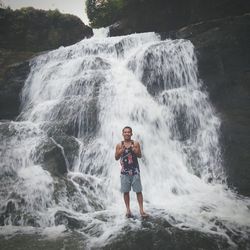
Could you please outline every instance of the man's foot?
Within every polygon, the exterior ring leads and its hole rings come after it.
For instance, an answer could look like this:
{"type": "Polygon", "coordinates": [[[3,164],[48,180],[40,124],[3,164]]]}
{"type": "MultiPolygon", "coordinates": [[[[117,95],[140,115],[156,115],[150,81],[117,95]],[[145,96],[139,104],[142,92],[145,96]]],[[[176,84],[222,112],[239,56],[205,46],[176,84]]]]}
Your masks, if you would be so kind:
{"type": "Polygon", "coordinates": [[[127,219],[128,218],[132,218],[133,216],[131,212],[127,213],[126,214],[127,219]]]}
{"type": "Polygon", "coordinates": [[[150,215],[144,212],[142,212],[140,213],[142,218],[148,218],[149,216],[150,215]]]}

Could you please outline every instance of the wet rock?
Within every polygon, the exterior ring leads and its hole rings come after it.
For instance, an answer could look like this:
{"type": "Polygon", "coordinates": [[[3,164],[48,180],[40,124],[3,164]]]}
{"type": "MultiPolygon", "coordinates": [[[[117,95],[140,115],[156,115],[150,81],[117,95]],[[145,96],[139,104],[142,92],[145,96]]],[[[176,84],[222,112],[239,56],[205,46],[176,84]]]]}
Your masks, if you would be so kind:
{"type": "Polygon", "coordinates": [[[88,210],[88,204],[86,204],[86,199],[82,199],[84,198],[79,190],[70,179],[66,178],[60,178],[55,182],[54,183],[54,189],[53,198],[57,204],[59,204],[61,200],[67,200],[69,204],[71,204],[72,211],[73,210],[77,212],[86,213],[88,210]]]}
{"type": "Polygon", "coordinates": [[[96,58],[95,56],[91,62],[89,59],[85,60],[84,59],[81,65],[81,70],[106,70],[110,69],[110,64],[102,58],[98,56],[96,56],[96,58]]]}
{"type": "Polygon", "coordinates": [[[226,240],[218,236],[215,236],[199,232],[192,231],[187,230],[183,230],[173,227],[162,219],[160,220],[147,221],[143,222],[141,228],[137,230],[132,230],[128,227],[123,229],[123,233],[113,240],[113,242],[106,245],[103,249],[121,249],[132,249],[154,250],[162,249],[166,250],[189,249],[202,249],[206,250],[215,249],[228,249],[229,245],[227,244],[226,240]]]}
{"type": "Polygon", "coordinates": [[[54,133],[58,135],[62,132],[70,136],[81,137],[87,138],[88,137],[94,136],[100,125],[98,120],[99,108],[98,99],[99,101],[99,90],[102,83],[106,80],[102,72],[94,71],[95,70],[88,72],[87,70],[87,77],[82,79],[77,80],[71,83],[69,87],[65,91],[65,97],[57,104],[53,108],[49,114],[48,117],[49,122],[43,125],[43,128],[47,131],[49,135],[54,136],[54,133]]]}
{"type": "Polygon", "coordinates": [[[26,61],[21,63],[10,66],[6,71],[4,75],[3,79],[0,79],[0,119],[15,119],[19,113],[20,103],[20,93],[26,79],[28,75],[30,70],[29,61],[26,61]]]}
{"type": "MultiPolygon", "coordinates": [[[[79,149],[79,144],[75,138],[67,135],[60,129],[56,130],[57,126],[56,128],[52,128],[48,132],[48,137],[44,137],[40,144],[36,146],[32,152],[31,157],[35,164],[41,164],[44,169],[48,171],[54,176],[61,176],[65,174],[70,170],[71,170],[73,166],[76,159],[78,159],[79,149]]],[[[7,131],[9,131],[9,128],[5,128],[7,125],[1,127],[7,131]]],[[[42,128],[46,129],[46,126],[42,128]]]]}
{"type": "Polygon", "coordinates": [[[0,136],[1,140],[3,140],[14,135],[15,134],[15,130],[10,130],[9,127],[11,121],[7,120],[1,120],[0,123],[0,136]]]}
{"type": "Polygon", "coordinates": [[[12,215],[10,214],[15,214],[16,212],[16,207],[14,202],[10,200],[10,201],[6,202],[8,203],[4,205],[1,204],[0,215],[0,226],[4,226],[6,223],[6,218],[8,218],[12,215]]]}
{"type": "Polygon", "coordinates": [[[33,156],[34,160],[36,164],[41,164],[44,169],[48,171],[53,175],[51,176],[61,176],[67,173],[67,161],[64,154],[63,149],[56,144],[52,139],[48,139],[40,144],[37,148],[35,152],[36,152],[33,156]]]}
{"type": "Polygon", "coordinates": [[[38,227],[39,225],[36,220],[37,219],[35,215],[33,215],[28,212],[23,210],[23,207],[25,207],[25,201],[13,193],[13,199],[8,200],[5,204],[1,204],[0,211],[0,226],[10,225],[19,226],[24,225],[29,226],[38,227]]]}
{"type": "Polygon", "coordinates": [[[109,26],[109,32],[110,36],[118,36],[128,34],[135,33],[133,32],[135,28],[135,27],[128,22],[130,21],[126,18],[125,18],[121,20],[120,20],[113,24],[109,26]]]}
{"type": "Polygon", "coordinates": [[[86,223],[80,220],[75,218],[71,215],[68,213],[64,211],[57,211],[55,215],[55,225],[65,225],[67,228],[72,229],[78,229],[83,227],[86,226],[86,223]]]}
{"type": "Polygon", "coordinates": [[[65,156],[67,164],[67,167],[70,169],[68,170],[72,170],[72,168],[76,159],[78,159],[79,155],[79,144],[74,137],[61,134],[62,135],[56,135],[52,136],[53,140],[57,143],[63,147],[63,149],[65,156]]]}
{"type": "MultiPolygon", "coordinates": [[[[78,186],[78,190],[81,194],[81,198],[83,195],[86,199],[86,203],[82,201],[78,202],[78,210],[79,208],[84,211],[87,207],[90,208],[90,207],[97,211],[103,210],[105,207],[104,208],[103,202],[99,197],[103,196],[105,191],[104,191],[102,186],[98,183],[97,184],[95,179],[89,176],[80,175],[76,176],[78,175],[72,177],[72,181],[78,186]]],[[[76,195],[75,197],[77,199],[78,199],[76,195]]]]}
{"type": "Polygon", "coordinates": [[[66,173],[67,171],[67,166],[66,161],[63,154],[62,149],[57,146],[55,146],[50,150],[46,151],[44,155],[44,163],[42,164],[44,168],[45,169],[49,171],[52,175],[62,175],[66,173]]]}
{"type": "Polygon", "coordinates": [[[87,249],[85,240],[86,240],[82,233],[74,232],[68,232],[64,234],[64,232],[60,233],[48,231],[48,232],[41,230],[36,230],[35,232],[25,233],[14,234],[9,237],[4,236],[6,235],[0,235],[1,250],[32,250],[36,249],[37,250],[45,250],[43,249],[52,250],[71,249],[78,250],[87,249]]]}

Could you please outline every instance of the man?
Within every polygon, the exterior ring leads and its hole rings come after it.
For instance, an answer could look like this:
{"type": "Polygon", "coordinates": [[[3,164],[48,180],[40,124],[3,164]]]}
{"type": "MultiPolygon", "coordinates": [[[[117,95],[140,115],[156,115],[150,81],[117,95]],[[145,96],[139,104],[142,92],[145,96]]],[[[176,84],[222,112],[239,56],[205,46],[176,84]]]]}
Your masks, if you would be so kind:
{"type": "Polygon", "coordinates": [[[145,213],[143,209],[143,202],[142,187],[140,177],[140,171],[137,157],[138,158],[141,158],[141,152],[140,145],[138,142],[131,140],[132,135],[132,128],[127,126],[123,128],[122,133],[124,139],[121,143],[117,144],[115,154],[115,159],[118,160],[120,159],[121,167],[121,191],[124,195],[124,201],[127,209],[126,216],[128,218],[132,216],[130,208],[130,198],[129,193],[132,187],[134,192],[136,192],[139,206],[140,213],[142,217],[148,217],[148,214],[145,213]]]}

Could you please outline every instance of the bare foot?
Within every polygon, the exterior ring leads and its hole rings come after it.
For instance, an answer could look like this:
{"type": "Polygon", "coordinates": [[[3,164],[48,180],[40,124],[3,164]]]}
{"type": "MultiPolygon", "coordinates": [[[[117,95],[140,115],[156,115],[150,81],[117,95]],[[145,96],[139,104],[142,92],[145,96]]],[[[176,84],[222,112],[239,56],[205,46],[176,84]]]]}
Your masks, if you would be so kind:
{"type": "Polygon", "coordinates": [[[128,213],[126,213],[126,217],[129,218],[133,217],[132,213],[130,212],[128,213]]]}
{"type": "Polygon", "coordinates": [[[132,216],[132,214],[129,208],[126,213],[126,217],[129,218],[133,217],[132,216]]]}
{"type": "Polygon", "coordinates": [[[140,212],[142,218],[148,218],[149,216],[149,214],[148,214],[143,211],[144,212],[140,212]]]}

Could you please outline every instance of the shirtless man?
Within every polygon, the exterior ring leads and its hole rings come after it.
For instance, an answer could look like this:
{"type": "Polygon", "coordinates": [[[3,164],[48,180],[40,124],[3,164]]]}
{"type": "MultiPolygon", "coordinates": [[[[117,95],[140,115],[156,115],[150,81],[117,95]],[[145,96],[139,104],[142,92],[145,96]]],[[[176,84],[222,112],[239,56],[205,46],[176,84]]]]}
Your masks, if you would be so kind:
{"type": "Polygon", "coordinates": [[[121,191],[124,195],[124,200],[127,210],[126,215],[128,218],[132,216],[130,208],[130,198],[129,193],[132,187],[134,192],[136,192],[139,206],[140,213],[142,217],[148,217],[148,214],[145,213],[143,209],[143,202],[142,187],[140,177],[140,171],[137,157],[138,158],[141,158],[141,152],[140,145],[138,142],[131,140],[132,135],[132,128],[127,126],[123,128],[122,133],[124,139],[121,143],[117,144],[115,154],[115,159],[118,160],[120,159],[121,167],[121,191]]]}

